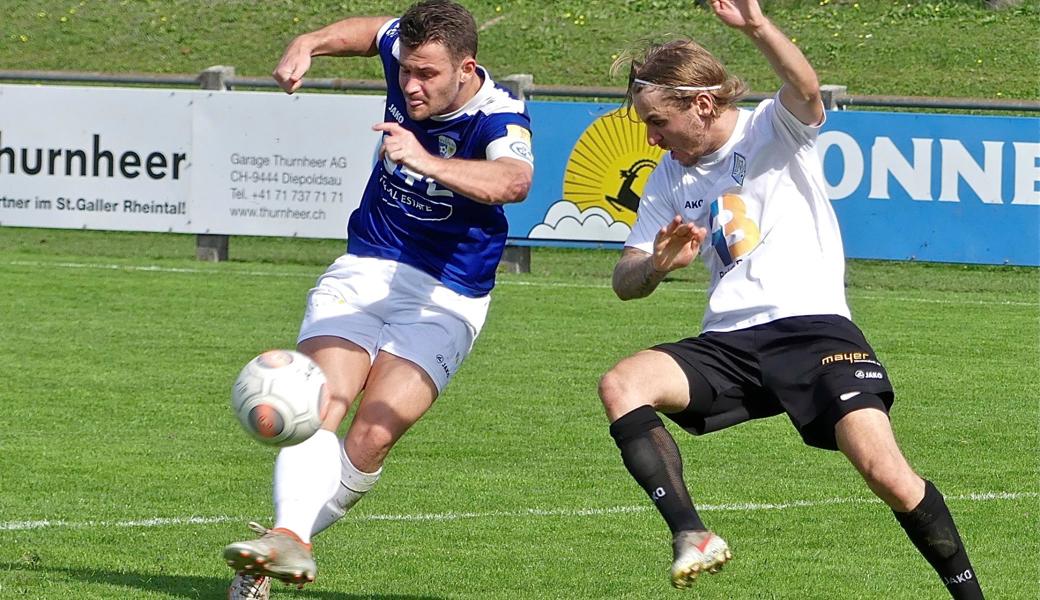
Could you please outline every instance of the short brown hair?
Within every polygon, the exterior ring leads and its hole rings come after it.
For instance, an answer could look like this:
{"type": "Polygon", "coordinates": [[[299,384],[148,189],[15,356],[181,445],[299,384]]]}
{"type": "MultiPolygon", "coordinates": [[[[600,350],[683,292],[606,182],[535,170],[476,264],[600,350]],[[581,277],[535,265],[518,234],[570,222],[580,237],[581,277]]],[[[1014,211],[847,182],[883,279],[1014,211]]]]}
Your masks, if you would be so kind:
{"type": "Polygon", "coordinates": [[[476,23],[471,13],[460,5],[450,0],[423,0],[409,7],[399,20],[400,39],[404,45],[411,49],[433,42],[438,42],[446,47],[453,61],[457,64],[467,57],[476,57],[478,48],[476,23]]]}
{"type": "Polygon", "coordinates": [[[636,83],[636,79],[648,82],[654,87],[659,87],[678,106],[684,109],[691,105],[698,92],[694,91],[671,89],[680,86],[709,87],[719,85],[719,89],[705,91],[714,97],[716,114],[739,101],[748,91],[745,82],[730,74],[722,63],[701,45],[687,38],[680,38],[672,41],[660,43],[644,42],[642,47],[626,51],[613,63],[612,72],[616,73],[627,63],[629,67],[629,80],[624,105],[631,106],[634,95],[647,88],[648,84],[636,83]]]}

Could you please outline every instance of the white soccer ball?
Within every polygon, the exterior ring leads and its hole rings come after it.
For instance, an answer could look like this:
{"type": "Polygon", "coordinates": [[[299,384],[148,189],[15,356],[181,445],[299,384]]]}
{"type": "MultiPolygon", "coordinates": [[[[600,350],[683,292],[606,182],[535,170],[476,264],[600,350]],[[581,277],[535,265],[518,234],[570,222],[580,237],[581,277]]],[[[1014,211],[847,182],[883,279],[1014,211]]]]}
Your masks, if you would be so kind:
{"type": "Polygon", "coordinates": [[[232,389],[231,407],[245,431],[255,439],[265,444],[282,447],[295,445],[309,438],[321,427],[320,416],[326,379],[318,365],[304,354],[289,350],[269,350],[249,361],[241,371],[232,389]]]}

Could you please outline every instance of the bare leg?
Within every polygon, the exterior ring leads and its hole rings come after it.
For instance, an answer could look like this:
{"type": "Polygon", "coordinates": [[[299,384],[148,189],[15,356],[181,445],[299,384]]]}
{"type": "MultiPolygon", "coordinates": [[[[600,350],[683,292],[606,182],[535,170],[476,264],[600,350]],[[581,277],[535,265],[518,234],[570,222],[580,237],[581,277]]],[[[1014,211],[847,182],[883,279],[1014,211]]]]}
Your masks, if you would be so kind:
{"type": "Polygon", "coordinates": [[[897,446],[888,416],[880,410],[868,408],[852,412],[840,420],[836,426],[836,435],[839,447],[861,474],[872,491],[892,508],[896,518],[911,540],[937,573],[954,599],[975,600],[984,598],[981,589],[952,517],[941,494],[933,484],[920,478],[911,468],[897,446]]]}
{"type": "Polygon", "coordinates": [[[410,361],[385,352],[380,352],[372,366],[366,390],[346,436],[346,452],[352,463],[359,469],[370,472],[378,470],[392,447],[404,434],[432,405],[438,394],[436,385],[425,371],[410,361]]]}
{"type": "Polygon", "coordinates": [[[870,489],[893,510],[907,512],[917,506],[924,497],[925,482],[911,468],[897,445],[888,417],[884,412],[874,409],[865,409],[852,412],[840,420],[836,426],[837,445],[863,477],[870,489]]]}

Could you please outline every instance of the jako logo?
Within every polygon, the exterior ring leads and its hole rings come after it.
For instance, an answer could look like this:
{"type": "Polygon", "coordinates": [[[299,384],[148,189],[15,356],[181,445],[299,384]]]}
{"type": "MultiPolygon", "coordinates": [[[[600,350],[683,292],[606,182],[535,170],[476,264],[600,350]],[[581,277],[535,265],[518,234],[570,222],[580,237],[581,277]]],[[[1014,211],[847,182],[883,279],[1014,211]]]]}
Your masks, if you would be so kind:
{"type": "Polygon", "coordinates": [[[973,579],[973,572],[969,569],[961,573],[948,578],[946,577],[942,577],[943,584],[945,585],[965,583],[973,579]]]}
{"type": "Polygon", "coordinates": [[[656,501],[662,498],[667,494],[663,487],[658,487],[652,491],[651,496],[654,501],[656,501]]]}
{"type": "Polygon", "coordinates": [[[436,359],[444,371],[446,375],[450,377],[451,373],[449,368],[446,363],[443,355],[441,354],[436,355],[436,359]]]}
{"type": "Polygon", "coordinates": [[[854,374],[856,378],[861,379],[882,379],[884,378],[882,373],[877,371],[869,371],[857,370],[854,374]]]}

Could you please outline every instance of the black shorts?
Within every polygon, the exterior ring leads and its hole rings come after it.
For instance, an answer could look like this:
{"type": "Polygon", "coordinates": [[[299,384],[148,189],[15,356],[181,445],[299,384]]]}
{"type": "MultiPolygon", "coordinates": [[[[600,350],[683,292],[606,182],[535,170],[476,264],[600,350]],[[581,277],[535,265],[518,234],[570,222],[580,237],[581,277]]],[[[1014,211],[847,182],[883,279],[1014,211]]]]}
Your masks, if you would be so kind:
{"type": "Polygon", "coordinates": [[[855,410],[871,407],[888,412],[893,402],[894,393],[885,369],[857,326],[847,319],[836,315],[816,315],[786,318],[745,329],[727,332],[706,332],[697,337],[653,347],[672,356],[683,370],[689,380],[691,403],[684,411],[665,415],[689,432],[699,435],[726,428],[750,420],[786,413],[807,445],[826,449],[837,450],[833,426],[845,415],[855,410]]]}

